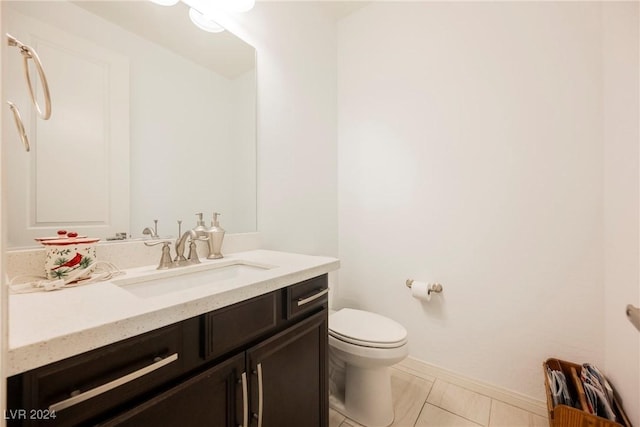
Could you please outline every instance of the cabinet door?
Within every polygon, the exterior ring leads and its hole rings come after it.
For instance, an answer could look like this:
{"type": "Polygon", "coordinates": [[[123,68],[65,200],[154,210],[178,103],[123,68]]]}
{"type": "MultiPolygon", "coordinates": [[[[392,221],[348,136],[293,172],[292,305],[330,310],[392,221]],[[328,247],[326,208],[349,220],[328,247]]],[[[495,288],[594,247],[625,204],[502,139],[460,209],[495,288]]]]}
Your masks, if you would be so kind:
{"type": "Polygon", "coordinates": [[[327,371],[328,327],[327,309],[320,312],[251,348],[247,352],[248,371],[250,372],[252,427],[326,427],[328,422],[328,380],[327,371]]]}
{"type": "Polygon", "coordinates": [[[174,427],[197,426],[234,427],[248,424],[248,410],[244,410],[244,405],[248,405],[248,381],[244,372],[245,361],[243,353],[223,362],[183,382],[169,390],[100,425],[100,426],[139,427],[174,427]]]}

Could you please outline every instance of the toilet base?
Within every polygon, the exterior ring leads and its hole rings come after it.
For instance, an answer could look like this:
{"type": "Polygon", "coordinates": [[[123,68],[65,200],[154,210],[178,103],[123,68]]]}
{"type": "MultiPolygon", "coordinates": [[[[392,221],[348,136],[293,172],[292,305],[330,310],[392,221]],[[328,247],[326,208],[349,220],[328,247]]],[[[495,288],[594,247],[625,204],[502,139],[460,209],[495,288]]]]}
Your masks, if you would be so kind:
{"type": "Polygon", "coordinates": [[[344,402],[333,396],[330,400],[331,407],[353,420],[367,427],[386,427],[393,423],[394,417],[391,389],[390,375],[387,367],[363,368],[347,364],[345,375],[345,391],[344,402]]]}

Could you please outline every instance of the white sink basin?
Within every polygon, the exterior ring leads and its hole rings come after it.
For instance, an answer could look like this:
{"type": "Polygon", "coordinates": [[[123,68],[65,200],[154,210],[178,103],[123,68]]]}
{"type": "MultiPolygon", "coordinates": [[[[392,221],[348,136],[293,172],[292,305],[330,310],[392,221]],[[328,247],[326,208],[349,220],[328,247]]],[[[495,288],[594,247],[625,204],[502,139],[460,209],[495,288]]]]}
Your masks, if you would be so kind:
{"type": "Polygon", "coordinates": [[[259,279],[260,273],[276,266],[272,266],[235,260],[227,262],[212,264],[202,264],[159,271],[143,275],[113,280],[112,282],[126,291],[143,298],[148,298],[205,286],[219,286],[231,280],[238,279],[259,279]]]}

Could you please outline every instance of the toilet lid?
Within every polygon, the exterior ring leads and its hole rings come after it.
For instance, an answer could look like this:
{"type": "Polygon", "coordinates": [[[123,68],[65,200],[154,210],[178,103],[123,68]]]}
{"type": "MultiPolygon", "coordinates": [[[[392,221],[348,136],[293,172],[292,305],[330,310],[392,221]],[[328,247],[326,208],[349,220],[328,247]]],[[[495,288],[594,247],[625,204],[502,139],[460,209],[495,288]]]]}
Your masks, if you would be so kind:
{"type": "Polygon", "coordinates": [[[373,313],[365,311],[345,308],[329,316],[329,333],[337,339],[359,345],[371,347],[396,347],[406,342],[407,336],[407,331],[403,326],[396,322],[383,316],[373,313]]]}

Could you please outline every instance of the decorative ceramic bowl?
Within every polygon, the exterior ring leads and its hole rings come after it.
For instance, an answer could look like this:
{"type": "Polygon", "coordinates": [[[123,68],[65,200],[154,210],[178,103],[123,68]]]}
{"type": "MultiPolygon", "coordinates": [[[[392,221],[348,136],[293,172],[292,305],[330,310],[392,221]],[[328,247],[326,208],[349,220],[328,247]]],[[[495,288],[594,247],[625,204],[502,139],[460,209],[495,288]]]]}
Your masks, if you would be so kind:
{"type": "MultiPolygon", "coordinates": [[[[74,272],[85,269],[97,260],[96,253],[96,248],[99,238],[91,238],[69,237],[75,233],[70,233],[64,238],[42,240],[40,243],[46,247],[45,269],[47,278],[51,280],[61,279],[65,279],[73,275],[74,272]]],[[[75,279],[82,280],[90,277],[91,273],[89,272],[75,279]]]]}

